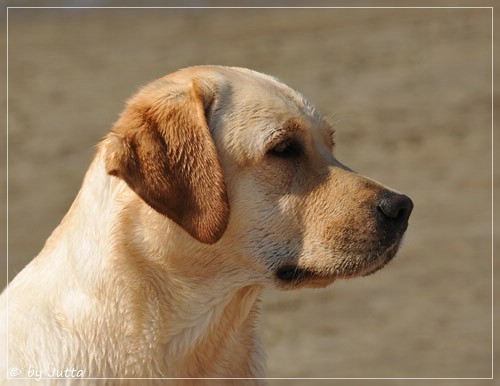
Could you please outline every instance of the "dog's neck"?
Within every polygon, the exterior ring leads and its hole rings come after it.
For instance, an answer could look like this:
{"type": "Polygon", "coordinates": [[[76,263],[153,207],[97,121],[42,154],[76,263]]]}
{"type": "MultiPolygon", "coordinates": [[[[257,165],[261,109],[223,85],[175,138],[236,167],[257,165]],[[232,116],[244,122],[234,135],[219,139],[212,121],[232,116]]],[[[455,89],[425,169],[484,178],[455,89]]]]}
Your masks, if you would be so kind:
{"type": "MultiPolygon", "coordinates": [[[[171,311],[168,331],[168,335],[165,339],[167,349],[166,356],[170,358],[177,358],[176,363],[172,363],[173,376],[211,377],[223,374],[232,377],[256,377],[263,376],[262,349],[256,337],[260,288],[253,286],[244,287],[227,293],[222,297],[215,287],[208,291],[206,286],[193,287],[190,282],[188,288],[183,283],[182,288],[186,291],[184,299],[176,299],[169,304],[171,311]]],[[[218,289],[223,290],[222,286],[218,289]]]]}
{"type": "MultiPolygon", "coordinates": [[[[133,368],[144,369],[143,362],[149,362],[151,375],[206,377],[214,376],[255,377],[263,375],[262,351],[256,332],[259,298],[262,288],[257,284],[249,285],[242,279],[239,266],[227,267],[227,257],[221,256],[216,247],[209,248],[193,240],[176,225],[151,209],[130,190],[123,181],[106,174],[102,161],[97,156],[88,171],[78,196],[59,228],[54,233],[59,241],[54,246],[68,249],[64,254],[75,268],[75,272],[86,272],[90,277],[80,278],[79,288],[92,292],[92,288],[107,288],[107,293],[94,293],[104,312],[120,313],[122,325],[112,325],[119,350],[119,341],[126,335],[128,348],[135,346],[138,351],[121,363],[127,363],[126,372],[136,376],[145,376],[134,372],[133,368]],[[176,358],[174,363],[165,363],[164,358],[176,358]],[[78,235],[78,240],[71,240],[72,235],[78,235]],[[145,347],[151,348],[148,352],[141,352],[145,347]],[[165,245],[159,245],[158,240],[165,241],[165,245]],[[106,279],[107,285],[98,285],[106,279]],[[82,247],[85,251],[86,256],[82,256],[82,247]],[[205,256],[207,248],[211,253],[205,256]]],[[[49,239],[44,254],[50,254],[51,244],[49,239]]]]}

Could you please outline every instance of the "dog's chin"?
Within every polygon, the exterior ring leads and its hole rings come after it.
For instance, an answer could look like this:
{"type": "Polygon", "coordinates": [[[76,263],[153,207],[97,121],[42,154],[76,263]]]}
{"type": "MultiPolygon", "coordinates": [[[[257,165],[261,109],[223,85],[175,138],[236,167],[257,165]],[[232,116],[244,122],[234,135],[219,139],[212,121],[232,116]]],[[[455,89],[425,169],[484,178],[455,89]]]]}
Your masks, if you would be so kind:
{"type": "Polygon", "coordinates": [[[386,266],[395,256],[399,248],[400,244],[399,242],[391,246],[382,254],[371,263],[364,268],[360,273],[354,276],[364,276],[362,277],[368,276],[380,270],[386,266]]]}
{"type": "Polygon", "coordinates": [[[331,284],[338,279],[343,279],[368,276],[380,270],[388,264],[395,256],[399,248],[400,243],[398,242],[388,248],[375,258],[364,259],[362,264],[350,264],[346,262],[342,265],[346,268],[338,269],[317,269],[306,267],[301,267],[300,264],[290,264],[280,267],[275,273],[278,288],[288,290],[288,289],[309,288],[322,288],[331,284]]]}

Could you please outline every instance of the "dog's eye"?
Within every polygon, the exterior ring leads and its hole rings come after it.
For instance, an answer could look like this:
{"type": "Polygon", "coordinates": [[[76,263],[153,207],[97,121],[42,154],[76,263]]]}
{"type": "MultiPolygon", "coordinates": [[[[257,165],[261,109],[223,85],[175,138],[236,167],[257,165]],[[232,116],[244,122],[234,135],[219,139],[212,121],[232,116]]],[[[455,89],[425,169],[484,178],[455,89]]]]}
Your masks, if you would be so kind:
{"type": "Polygon", "coordinates": [[[301,144],[294,140],[286,140],[281,142],[272,148],[268,153],[269,154],[275,157],[284,158],[296,158],[302,155],[303,151],[301,144]]]}

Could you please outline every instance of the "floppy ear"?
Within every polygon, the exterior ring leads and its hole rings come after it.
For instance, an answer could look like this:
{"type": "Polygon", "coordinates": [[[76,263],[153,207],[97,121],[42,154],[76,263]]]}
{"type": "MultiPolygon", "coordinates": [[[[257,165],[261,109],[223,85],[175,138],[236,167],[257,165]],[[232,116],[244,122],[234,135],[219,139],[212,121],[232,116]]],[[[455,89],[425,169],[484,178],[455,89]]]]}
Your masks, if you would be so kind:
{"type": "Polygon", "coordinates": [[[213,91],[202,90],[201,85],[193,80],[192,84],[180,91],[171,92],[172,84],[166,83],[150,92],[144,90],[136,95],[129,103],[105,141],[106,163],[106,171],[111,175],[121,178],[148,204],[157,211],[174,221],[196,239],[204,243],[211,244],[219,240],[227,226],[230,212],[225,183],[219,157],[210,133],[205,115],[214,98],[213,91]]]}

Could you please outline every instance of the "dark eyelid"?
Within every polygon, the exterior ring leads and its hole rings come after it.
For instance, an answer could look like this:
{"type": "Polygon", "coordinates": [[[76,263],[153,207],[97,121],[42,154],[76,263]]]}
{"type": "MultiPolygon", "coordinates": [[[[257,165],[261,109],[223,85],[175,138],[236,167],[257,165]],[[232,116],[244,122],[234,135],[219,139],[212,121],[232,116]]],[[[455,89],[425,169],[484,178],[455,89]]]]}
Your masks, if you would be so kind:
{"type": "Polygon", "coordinates": [[[288,126],[288,125],[272,131],[266,139],[266,152],[268,152],[275,147],[282,143],[295,141],[300,144],[302,137],[301,132],[294,126],[288,126]]]}
{"type": "Polygon", "coordinates": [[[283,129],[274,130],[266,139],[267,146],[266,144],[267,151],[268,150],[280,143],[289,139],[293,137],[291,131],[291,129],[285,128],[281,128],[283,129]]]}
{"type": "Polygon", "coordinates": [[[284,124],[272,130],[266,138],[265,153],[274,157],[285,158],[297,158],[304,154],[305,150],[304,141],[304,126],[302,122],[299,118],[289,118],[284,124]]]}
{"type": "Polygon", "coordinates": [[[302,143],[296,138],[292,137],[287,137],[273,142],[271,147],[268,149],[267,154],[279,158],[296,158],[301,156],[304,151],[302,143]]]}

